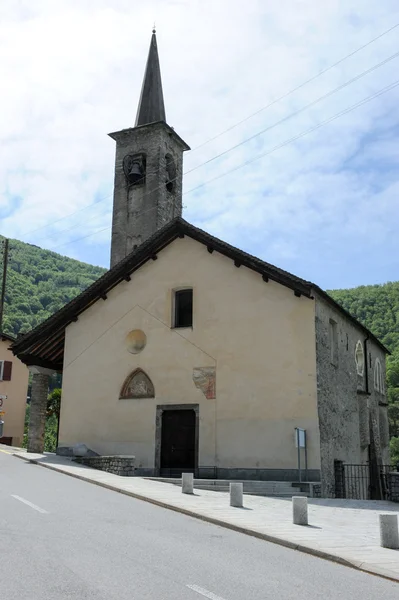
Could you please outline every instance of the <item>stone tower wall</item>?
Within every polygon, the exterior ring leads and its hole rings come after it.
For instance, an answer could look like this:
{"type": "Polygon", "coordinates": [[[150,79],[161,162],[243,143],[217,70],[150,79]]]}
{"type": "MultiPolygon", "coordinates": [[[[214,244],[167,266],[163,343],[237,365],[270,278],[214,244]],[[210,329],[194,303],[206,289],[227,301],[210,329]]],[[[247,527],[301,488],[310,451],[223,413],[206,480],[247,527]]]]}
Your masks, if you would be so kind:
{"type": "Polygon", "coordinates": [[[186,148],[178,136],[164,122],[160,122],[121,131],[110,136],[117,141],[116,150],[111,255],[111,267],[117,263],[169,221],[182,214],[182,174],[183,152],[186,148]],[[146,157],[146,174],[145,183],[140,185],[131,185],[126,178],[123,168],[123,161],[126,155],[144,153],[146,157]],[[166,167],[166,154],[173,156],[176,173],[172,193],[166,189],[167,172],[166,167]]]}

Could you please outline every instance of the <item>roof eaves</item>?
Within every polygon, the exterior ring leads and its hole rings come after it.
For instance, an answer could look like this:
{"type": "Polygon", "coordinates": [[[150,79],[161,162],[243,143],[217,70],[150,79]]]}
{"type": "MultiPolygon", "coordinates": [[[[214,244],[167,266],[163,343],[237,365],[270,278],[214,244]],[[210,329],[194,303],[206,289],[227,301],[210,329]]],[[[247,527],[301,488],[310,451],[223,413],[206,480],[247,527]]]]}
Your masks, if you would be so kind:
{"type": "Polygon", "coordinates": [[[174,136],[179,143],[182,147],[185,152],[191,149],[189,145],[183,140],[179,134],[177,134],[174,128],[164,121],[154,121],[154,122],[129,128],[126,128],[122,130],[109,133],[108,136],[117,141],[122,140],[127,137],[132,135],[135,131],[146,128],[151,127],[163,126],[167,130],[170,135],[174,136]]]}
{"type": "Polygon", "coordinates": [[[230,258],[237,260],[247,267],[255,271],[268,276],[271,279],[296,291],[300,291],[305,296],[310,297],[312,285],[311,283],[295,276],[237,248],[182,220],[182,231],[187,235],[222,254],[230,258]]]}
{"type": "Polygon", "coordinates": [[[16,338],[15,337],[3,332],[1,334],[0,332],[0,336],[2,340],[6,340],[8,341],[15,342],[16,340],[16,338]]]}
{"type": "Polygon", "coordinates": [[[39,358],[37,356],[26,353],[27,354],[19,354],[18,358],[27,366],[35,366],[53,370],[58,372],[62,372],[63,368],[62,360],[61,363],[59,363],[45,359],[39,358]]]}

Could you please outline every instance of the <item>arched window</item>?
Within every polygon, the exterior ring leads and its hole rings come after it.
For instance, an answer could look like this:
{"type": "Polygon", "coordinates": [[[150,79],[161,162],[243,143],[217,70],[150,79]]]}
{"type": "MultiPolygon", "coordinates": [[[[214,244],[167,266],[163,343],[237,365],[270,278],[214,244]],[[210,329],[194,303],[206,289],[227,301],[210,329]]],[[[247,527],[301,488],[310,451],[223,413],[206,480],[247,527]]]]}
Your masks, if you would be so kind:
{"type": "Polygon", "coordinates": [[[384,394],[384,384],[381,365],[380,360],[376,357],[374,368],[374,389],[382,394],[384,394]]]}
{"type": "Polygon", "coordinates": [[[363,376],[364,370],[364,354],[363,345],[362,343],[359,339],[356,344],[355,355],[356,366],[358,375],[363,376]]]}
{"type": "Polygon", "coordinates": [[[120,395],[120,399],[152,398],[156,397],[153,383],[146,373],[141,368],[137,368],[127,377],[122,387],[120,395]]]}
{"type": "Polygon", "coordinates": [[[176,167],[175,162],[171,154],[166,154],[165,157],[166,168],[166,172],[165,183],[167,191],[171,193],[175,191],[176,177],[176,167]]]}

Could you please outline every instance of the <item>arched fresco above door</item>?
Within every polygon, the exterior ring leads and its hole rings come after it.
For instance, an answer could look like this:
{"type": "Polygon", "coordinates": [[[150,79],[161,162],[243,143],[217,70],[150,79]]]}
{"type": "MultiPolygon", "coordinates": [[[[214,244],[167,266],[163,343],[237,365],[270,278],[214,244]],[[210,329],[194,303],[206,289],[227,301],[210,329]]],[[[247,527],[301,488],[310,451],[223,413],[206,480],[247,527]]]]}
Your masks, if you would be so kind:
{"type": "Polygon", "coordinates": [[[155,398],[155,393],[154,386],[148,375],[141,369],[137,368],[126,378],[121,390],[120,399],[155,398]]]}

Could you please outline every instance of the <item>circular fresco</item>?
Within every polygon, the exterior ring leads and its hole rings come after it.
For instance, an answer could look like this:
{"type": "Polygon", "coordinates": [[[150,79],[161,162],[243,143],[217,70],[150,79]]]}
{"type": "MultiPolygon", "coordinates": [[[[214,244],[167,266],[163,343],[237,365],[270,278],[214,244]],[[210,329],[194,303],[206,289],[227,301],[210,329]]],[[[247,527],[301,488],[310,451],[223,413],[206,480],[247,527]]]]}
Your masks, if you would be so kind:
{"type": "Polygon", "coordinates": [[[145,334],[142,330],[136,329],[128,333],[125,340],[127,350],[133,354],[137,354],[141,352],[144,348],[146,346],[147,338],[145,334]]]}

